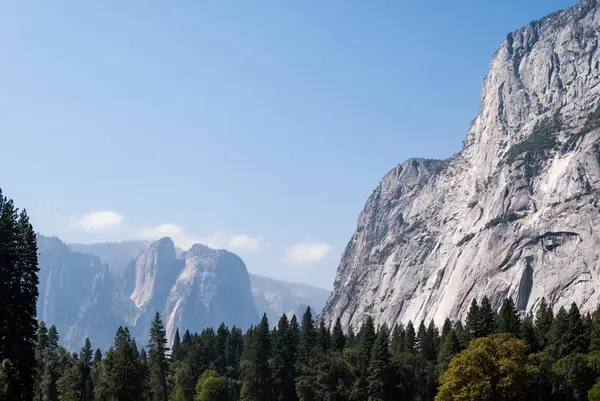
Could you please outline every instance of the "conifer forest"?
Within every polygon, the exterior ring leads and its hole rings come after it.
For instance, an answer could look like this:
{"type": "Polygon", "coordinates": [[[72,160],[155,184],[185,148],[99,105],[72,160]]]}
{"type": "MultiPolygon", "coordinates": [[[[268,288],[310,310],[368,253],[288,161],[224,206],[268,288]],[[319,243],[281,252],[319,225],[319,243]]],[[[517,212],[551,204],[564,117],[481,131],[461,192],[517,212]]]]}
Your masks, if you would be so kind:
{"type": "Polygon", "coordinates": [[[343,330],[339,318],[331,328],[311,314],[310,307],[301,318],[282,316],[274,325],[264,315],[260,323],[244,332],[236,327],[205,328],[200,334],[178,329],[170,345],[160,314],[156,313],[152,323],[147,344],[136,344],[127,327],[117,328],[112,347],[106,350],[95,349],[88,339],[78,352],[71,352],[60,345],[60,335],[55,327],[36,320],[37,278],[37,249],[35,233],[25,211],[19,211],[11,200],[2,195],[0,199],[0,359],[0,401],[215,401],[238,400],[257,401],[280,400],[298,401],[477,400],[600,400],[600,311],[582,316],[576,303],[555,313],[544,299],[533,313],[523,316],[509,297],[496,311],[487,297],[473,301],[464,322],[447,319],[440,328],[432,322],[410,322],[390,328],[385,325],[376,327],[368,315],[357,332],[343,330]]]}

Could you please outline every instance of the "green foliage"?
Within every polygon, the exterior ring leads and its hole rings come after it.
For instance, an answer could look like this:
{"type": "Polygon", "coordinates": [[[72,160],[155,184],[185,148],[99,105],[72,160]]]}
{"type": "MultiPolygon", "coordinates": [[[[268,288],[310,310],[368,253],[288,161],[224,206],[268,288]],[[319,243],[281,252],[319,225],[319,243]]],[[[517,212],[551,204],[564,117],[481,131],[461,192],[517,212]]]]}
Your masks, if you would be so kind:
{"type": "Polygon", "coordinates": [[[484,337],[494,332],[495,331],[496,315],[492,309],[488,298],[485,296],[482,298],[481,307],[475,298],[473,300],[466,319],[466,333],[470,339],[484,337]]]}
{"type": "Polygon", "coordinates": [[[230,383],[227,378],[218,376],[216,371],[212,370],[206,370],[197,382],[196,391],[196,395],[193,401],[228,401],[230,393],[230,383]]]}
{"type": "Polygon", "coordinates": [[[492,219],[488,222],[485,224],[484,229],[488,229],[496,226],[503,223],[508,223],[516,221],[525,217],[527,216],[525,214],[521,215],[514,213],[509,213],[509,214],[502,216],[498,216],[492,219]]]}
{"type": "Polygon", "coordinates": [[[591,401],[600,401],[600,380],[598,380],[594,385],[588,392],[588,400],[591,401]]]}
{"type": "Polygon", "coordinates": [[[541,153],[547,150],[553,149],[556,145],[556,137],[561,128],[560,120],[556,117],[542,120],[535,125],[531,135],[523,141],[511,147],[507,152],[505,156],[505,162],[510,165],[521,155],[526,152],[537,153],[541,153]]]}
{"type": "Polygon", "coordinates": [[[36,317],[36,305],[38,293],[38,267],[36,235],[25,211],[19,212],[13,201],[5,197],[0,189],[0,360],[5,368],[3,390],[10,399],[19,400],[28,400],[33,397],[34,391],[36,368],[36,339],[38,328],[36,317]]]}
{"type": "Polygon", "coordinates": [[[143,400],[144,390],[144,368],[134,343],[130,336],[128,329],[119,327],[115,339],[114,345],[107,353],[104,361],[103,380],[107,396],[117,400],[143,400]]]}
{"type": "Polygon", "coordinates": [[[255,330],[249,343],[244,349],[242,356],[241,367],[243,383],[241,391],[241,399],[249,401],[265,401],[271,399],[272,383],[271,368],[269,364],[271,349],[270,333],[269,326],[266,314],[264,314],[260,323],[255,330]]]}
{"type": "Polygon", "coordinates": [[[346,338],[343,332],[340,319],[338,316],[334,325],[332,332],[332,344],[333,348],[337,351],[342,352],[346,345],[346,338]]]}
{"type": "Polygon", "coordinates": [[[416,353],[416,335],[414,327],[412,321],[409,321],[407,325],[404,337],[404,345],[403,349],[405,352],[412,353],[412,354],[416,353]]]}
{"type": "Polygon", "coordinates": [[[502,333],[507,333],[516,336],[520,335],[521,323],[516,307],[512,298],[506,298],[503,303],[497,317],[497,332],[502,333]]]}
{"type": "Polygon", "coordinates": [[[368,390],[368,400],[372,401],[387,400],[392,398],[394,388],[392,384],[392,368],[390,360],[389,345],[389,334],[387,326],[383,325],[379,330],[376,336],[371,352],[370,361],[367,372],[368,390]]]}
{"type": "Polygon", "coordinates": [[[535,324],[534,330],[535,330],[536,343],[539,349],[545,349],[549,342],[549,337],[553,323],[554,319],[554,315],[552,309],[548,305],[545,298],[542,298],[539,306],[536,313],[535,324]]]}
{"type": "Polygon", "coordinates": [[[294,378],[295,374],[296,350],[295,342],[290,331],[290,325],[285,314],[279,320],[276,330],[272,333],[273,343],[273,354],[270,362],[273,380],[273,391],[275,400],[295,400],[295,385],[294,378]]]}
{"type": "MultiPolygon", "coordinates": [[[[289,320],[283,315],[272,331],[265,316],[259,325],[249,329],[244,336],[238,328],[221,325],[216,332],[209,327],[198,334],[185,333],[179,344],[179,359],[171,360],[167,375],[168,401],[225,400],[315,400],[382,401],[402,399],[412,401],[509,399],[538,400],[583,400],[594,395],[593,385],[600,376],[600,350],[585,354],[591,343],[595,317],[582,317],[577,307],[572,305],[568,312],[563,308],[554,319],[546,301],[541,302],[535,315],[530,314],[520,321],[513,300],[507,298],[496,315],[487,296],[473,301],[467,317],[468,335],[460,321],[453,323],[446,318],[440,332],[433,322],[420,324],[417,334],[411,321],[406,326],[396,325],[391,335],[385,324],[376,330],[372,319],[367,317],[354,341],[350,341],[338,321],[331,332],[320,321],[317,329],[309,309],[304,315],[300,328],[295,317],[289,320]]],[[[86,400],[85,372],[89,372],[93,400],[154,400],[162,396],[154,390],[150,359],[143,348],[138,351],[126,328],[120,328],[115,337],[115,343],[104,359],[98,350],[93,356],[91,343],[87,342],[78,355],[68,353],[58,345],[59,338],[55,326],[48,329],[40,322],[35,346],[41,377],[37,380],[35,401],[86,400]]],[[[0,371],[0,391],[11,391],[17,372],[8,361],[0,371]]]]}
{"type": "Polygon", "coordinates": [[[475,234],[471,233],[468,234],[461,238],[457,244],[458,247],[460,247],[468,242],[473,238],[474,238],[475,234]]]}
{"type": "Polygon", "coordinates": [[[527,380],[527,347],[525,343],[508,334],[494,334],[487,337],[474,340],[467,349],[453,358],[448,369],[442,375],[440,379],[440,389],[435,398],[436,401],[461,400],[485,401],[490,400],[509,400],[518,399],[520,394],[525,392],[527,380]]]}
{"type": "MultiPolygon", "coordinates": [[[[543,298],[534,317],[531,313],[521,320],[512,299],[506,299],[497,315],[486,297],[472,302],[464,329],[460,321],[445,320],[440,332],[432,320],[427,326],[422,321],[416,334],[413,322],[395,325],[391,337],[386,324],[376,329],[372,319],[368,316],[356,337],[350,328],[345,335],[339,318],[331,331],[321,320],[317,328],[308,307],[299,326],[295,315],[290,321],[284,314],[272,332],[265,315],[258,326],[252,327],[244,334],[239,328],[220,325],[216,331],[211,328],[193,334],[186,331],[181,339],[177,329],[170,358],[164,326],[158,313],[154,317],[147,346],[139,349],[126,327],[118,328],[112,348],[104,355],[87,340],[79,353],[70,353],[60,346],[58,329],[30,319],[36,296],[31,286],[37,279],[37,261],[34,257],[35,237],[24,212],[18,215],[12,203],[0,195],[0,284],[6,284],[6,291],[0,293],[0,333],[3,340],[0,345],[0,400],[69,401],[192,401],[251,400],[306,401],[329,400],[351,401],[514,400],[600,400],[600,312],[582,317],[576,304],[571,305],[568,312],[562,307],[555,317],[543,298]],[[16,279],[23,285],[17,292],[16,279]]],[[[514,221],[516,217],[508,215],[501,221],[514,221]]]]}
{"type": "Polygon", "coordinates": [[[587,117],[583,127],[577,134],[571,135],[563,147],[563,152],[569,151],[583,138],[589,133],[594,130],[600,127],[600,103],[595,108],[587,117]]]}
{"type": "Polygon", "coordinates": [[[150,376],[150,385],[155,401],[168,401],[167,377],[169,368],[169,361],[166,355],[168,351],[166,333],[159,312],[156,312],[150,328],[148,348],[148,364],[150,376]]]}

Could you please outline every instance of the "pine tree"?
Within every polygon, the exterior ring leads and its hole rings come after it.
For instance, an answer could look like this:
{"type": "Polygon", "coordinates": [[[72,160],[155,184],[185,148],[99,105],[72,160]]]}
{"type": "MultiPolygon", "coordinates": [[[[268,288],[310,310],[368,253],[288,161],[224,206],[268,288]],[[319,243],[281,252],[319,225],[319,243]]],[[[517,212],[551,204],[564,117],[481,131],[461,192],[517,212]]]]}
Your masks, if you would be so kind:
{"type": "Polygon", "coordinates": [[[34,387],[35,391],[34,399],[37,401],[42,401],[43,391],[42,379],[44,374],[45,364],[45,356],[46,350],[49,346],[48,330],[45,323],[42,321],[40,321],[38,327],[35,353],[36,357],[36,371],[34,387]]]}
{"type": "Polygon", "coordinates": [[[368,399],[369,390],[368,388],[369,384],[368,379],[370,359],[375,341],[376,333],[373,320],[368,315],[359,332],[358,337],[359,344],[358,351],[358,362],[356,378],[354,385],[352,397],[356,400],[361,401],[368,399]]]}
{"type": "Polygon", "coordinates": [[[348,328],[347,340],[346,343],[348,348],[352,348],[355,347],[356,343],[356,335],[355,335],[353,327],[350,325],[348,328]]]}
{"type": "Polygon", "coordinates": [[[391,349],[391,353],[393,356],[397,356],[404,352],[405,334],[404,328],[402,324],[395,324],[392,334],[390,347],[391,349]]]}
{"type": "Polygon", "coordinates": [[[242,358],[242,373],[243,383],[241,391],[241,399],[247,401],[266,401],[271,400],[272,392],[272,376],[269,361],[271,353],[271,347],[269,323],[265,313],[252,336],[252,340],[244,350],[242,358]]]}
{"type": "Polygon", "coordinates": [[[80,384],[81,392],[81,396],[80,400],[85,401],[93,401],[93,391],[92,372],[93,352],[90,339],[86,338],[84,347],[81,350],[79,357],[80,368],[81,386],[80,384]]]}
{"type": "Polygon", "coordinates": [[[569,353],[569,345],[567,344],[569,327],[569,317],[564,307],[561,307],[554,318],[552,324],[548,337],[548,351],[550,355],[556,359],[559,359],[565,356],[569,353]]]}
{"type": "Polygon", "coordinates": [[[222,322],[217,331],[214,344],[215,346],[214,352],[215,356],[214,369],[220,377],[226,375],[227,361],[226,349],[227,345],[227,339],[229,336],[229,329],[222,322]]]}
{"type": "Polygon", "coordinates": [[[480,310],[479,305],[475,297],[472,301],[470,308],[467,314],[466,320],[465,329],[470,339],[474,339],[479,337],[482,331],[480,325],[480,310]]]}
{"type": "Polygon", "coordinates": [[[546,298],[542,298],[539,306],[537,310],[534,324],[536,340],[538,346],[540,350],[544,350],[548,345],[549,341],[549,337],[553,323],[554,317],[552,309],[548,305],[545,299],[546,298]]]}
{"type": "Polygon", "coordinates": [[[441,337],[443,342],[443,340],[452,330],[452,323],[449,318],[446,318],[442,327],[441,337]]]}
{"type": "Polygon", "coordinates": [[[295,383],[297,396],[300,401],[312,401],[316,400],[316,393],[317,384],[316,369],[317,361],[315,353],[315,349],[317,345],[317,336],[310,308],[307,308],[302,318],[302,323],[299,335],[299,341],[297,351],[296,373],[297,372],[295,383]]]}
{"type": "Polygon", "coordinates": [[[36,235],[25,210],[19,214],[18,227],[17,262],[18,269],[17,276],[18,285],[14,288],[18,288],[16,317],[18,315],[18,325],[12,329],[18,328],[18,342],[14,345],[18,350],[18,373],[21,386],[21,396],[27,400],[32,399],[34,392],[34,379],[36,368],[35,347],[38,324],[37,319],[38,278],[39,266],[38,268],[37,242],[36,235]]]}
{"type": "Polygon", "coordinates": [[[139,401],[143,400],[144,394],[144,381],[143,366],[134,349],[134,345],[127,328],[119,327],[115,339],[113,347],[107,352],[104,362],[104,383],[107,398],[111,400],[120,401],[139,401]]]}
{"type": "Polygon", "coordinates": [[[332,333],[332,343],[333,349],[339,352],[343,352],[346,345],[346,338],[343,331],[341,323],[339,316],[335,322],[332,333]]]}
{"type": "Polygon", "coordinates": [[[57,328],[55,325],[52,325],[49,330],[48,333],[48,344],[49,348],[57,348],[59,345],[59,336],[57,328]]]}
{"type": "Polygon", "coordinates": [[[320,349],[322,353],[326,353],[330,349],[331,345],[331,334],[324,321],[320,320],[319,324],[319,328],[317,334],[317,342],[320,349]]]}
{"type": "Polygon", "coordinates": [[[181,341],[179,331],[177,327],[174,337],[173,344],[171,348],[171,354],[170,358],[171,362],[174,362],[183,359],[181,353],[181,341]]]}
{"type": "Polygon", "coordinates": [[[537,341],[535,333],[535,329],[533,320],[533,316],[530,312],[522,319],[520,330],[519,337],[527,343],[531,352],[535,353],[539,351],[539,347],[537,341]]]}
{"type": "Polygon", "coordinates": [[[570,307],[568,314],[568,322],[567,339],[568,353],[584,353],[588,351],[590,342],[589,337],[589,332],[580,313],[577,303],[573,302],[570,307]]]}
{"type": "Polygon", "coordinates": [[[496,327],[496,314],[492,308],[491,304],[487,296],[485,294],[481,300],[481,304],[479,310],[479,324],[480,330],[479,337],[485,337],[491,334],[495,331],[496,327]]]}
{"type": "Polygon", "coordinates": [[[37,371],[36,354],[36,337],[38,326],[36,318],[36,306],[38,294],[38,277],[37,242],[35,233],[25,210],[19,214],[12,200],[7,199],[0,189],[0,289],[0,357],[0,361],[7,360],[4,381],[16,380],[12,382],[6,382],[7,396],[15,400],[20,399],[29,400],[33,398],[35,390],[34,377],[37,371]]]}
{"type": "Polygon", "coordinates": [[[17,307],[16,303],[18,299],[20,290],[17,286],[18,282],[17,258],[16,249],[18,241],[18,234],[16,225],[17,215],[13,202],[4,197],[0,189],[0,289],[0,343],[0,362],[7,360],[12,361],[6,364],[5,378],[7,382],[6,387],[11,389],[9,396],[17,399],[21,397],[19,383],[7,383],[18,373],[14,345],[17,341],[18,331],[18,323],[15,318],[17,307]],[[15,372],[8,375],[7,371],[15,372]]]}
{"type": "Polygon", "coordinates": [[[456,331],[450,330],[446,335],[442,337],[442,341],[438,357],[438,371],[440,375],[447,369],[452,358],[461,350],[461,346],[459,340],[457,336],[456,331]]]}
{"type": "Polygon", "coordinates": [[[83,396],[83,392],[81,387],[82,381],[80,365],[79,361],[76,356],[69,362],[69,366],[56,381],[56,385],[59,395],[60,401],[79,401],[83,396]]]}
{"type": "Polygon", "coordinates": [[[389,332],[385,323],[378,331],[373,346],[367,372],[368,390],[368,400],[373,401],[382,401],[391,399],[393,390],[392,377],[392,369],[390,361],[389,346],[389,332]]]}
{"type": "Polygon", "coordinates": [[[460,344],[461,348],[462,349],[467,347],[469,343],[469,336],[461,321],[460,320],[456,322],[454,329],[457,338],[460,344]]]}
{"type": "Polygon", "coordinates": [[[226,354],[227,376],[234,380],[238,380],[240,376],[239,368],[239,364],[242,353],[243,345],[243,337],[242,330],[234,326],[233,326],[226,341],[226,354]]]}
{"type": "Polygon", "coordinates": [[[290,334],[290,327],[287,317],[284,313],[278,322],[277,329],[273,334],[273,357],[271,361],[271,366],[273,374],[273,381],[274,399],[284,401],[296,399],[296,395],[294,377],[295,373],[294,369],[295,357],[293,350],[292,340],[290,334]]]}
{"type": "Polygon", "coordinates": [[[424,340],[420,345],[420,351],[424,358],[429,361],[434,362],[437,360],[437,352],[439,345],[440,341],[438,331],[432,319],[427,328],[425,333],[424,340]]]}
{"type": "Polygon", "coordinates": [[[517,309],[516,308],[513,299],[510,297],[504,300],[497,318],[497,332],[502,333],[508,333],[517,336],[520,334],[520,324],[521,324],[517,309]]]}
{"type": "Polygon", "coordinates": [[[590,346],[589,351],[600,351],[600,306],[592,315],[592,319],[590,331],[590,346]]]}
{"type": "Polygon", "coordinates": [[[169,365],[167,355],[168,351],[166,333],[159,312],[156,312],[150,329],[148,347],[148,364],[151,381],[151,387],[156,401],[168,401],[168,391],[166,379],[168,373],[169,365]]]}
{"type": "Polygon", "coordinates": [[[182,349],[184,354],[192,347],[192,343],[193,343],[191,335],[189,331],[190,330],[186,330],[183,336],[181,344],[182,349]]]}
{"type": "Polygon", "coordinates": [[[409,321],[406,328],[404,339],[404,347],[403,347],[405,351],[406,352],[414,354],[416,353],[416,335],[414,327],[412,321],[409,321]]]}

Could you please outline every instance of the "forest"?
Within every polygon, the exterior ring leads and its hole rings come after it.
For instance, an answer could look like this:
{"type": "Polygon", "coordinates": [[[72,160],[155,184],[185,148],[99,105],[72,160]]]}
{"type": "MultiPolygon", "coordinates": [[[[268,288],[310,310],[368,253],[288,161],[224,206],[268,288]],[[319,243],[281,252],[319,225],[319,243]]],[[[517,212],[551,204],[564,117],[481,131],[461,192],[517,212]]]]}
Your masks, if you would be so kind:
{"type": "Polygon", "coordinates": [[[581,400],[600,401],[600,310],[583,316],[575,303],[554,313],[549,303],[542,299],[531,314],[522,315],[511,298],[505,299],[497,311],[487,297],[473,301],[464,322],[447,319],[440,328],[433,321],[377,327],[368,315],[357,332],[344,330],[339,318],[331,328],[313,316],[309,307],[300,319],[283,315],[274,326],[264,316],[259,324],[245,331],[235,327],[206,328],[200,333],[176,332],[170,345],[160,314],[155,313],[147,344],[137,344],[126,327],[119,327],[109,350],[94,349],[90,339],[86,340],[79,352],[71,352],[60,345],[60,337],[56,327],[36,320],[36,309],[38,274],[36,236],[26,212],[21,212],[0,192],[0,349],[0,401],[212,401],[239,400],[256,401],[279,400],[299,401],[478,400],[581,400]]]}

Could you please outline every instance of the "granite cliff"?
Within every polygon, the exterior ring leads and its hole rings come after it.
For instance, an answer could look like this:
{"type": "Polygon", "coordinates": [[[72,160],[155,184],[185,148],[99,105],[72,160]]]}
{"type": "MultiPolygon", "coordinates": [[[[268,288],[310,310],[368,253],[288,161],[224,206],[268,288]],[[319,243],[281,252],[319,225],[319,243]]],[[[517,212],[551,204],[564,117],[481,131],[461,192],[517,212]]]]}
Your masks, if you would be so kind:
{"type": "Polygon", "coordinates": [[[488,295],[496,308],[505,297],[513,297],[521,311],[533,311],[543,296],[556,308],[576,302],[586,311],[595,310],[600,300],[600,251],[600,96],[600,9],[594,0],[586,0],[566,10],[556,12],[507,35],[492,59],[489,72],[483,83],[481,104],[478,115],[470,125],[461,152],[446,160],[411,159],[393,168],[370,196],[358,219],[357,228],[342,256],[331,295],[321,316],[331,323],[338,315],[346,327],[358,327],[368,314],[378,324],[434,319],[439,325],[446,316],[463,319],[472,299],[488,295]]]}
{"type": "Polygon", "coordinates": [[[161,313],[168,337],[172,339],[176,328],[198,332],[209,326],[216,327],[223,322],[245,329],[259,322],[261,314],[266,312],[273,324],[283,313],[303,313],[308,305],[319,312],[329,295],[328,291],[297,283],[287,283],[260,276],[250,276],[242,259],[227,250],[218,250],[196,244],[187,251],[177,249],[170,237],[151,242],[129,241],[83,245],[79,244],[66,244],[56,237],[48,237],[38,234],[40,277],[38,307],[38,318],[57,326],[63,344],[73,350],[79,349],[88,336],[95,346],[105,350],[112,344],[116,330],[120,325],[127,326],[138,344],[146,344],[151,321],[156,311],[161,313]]]}

